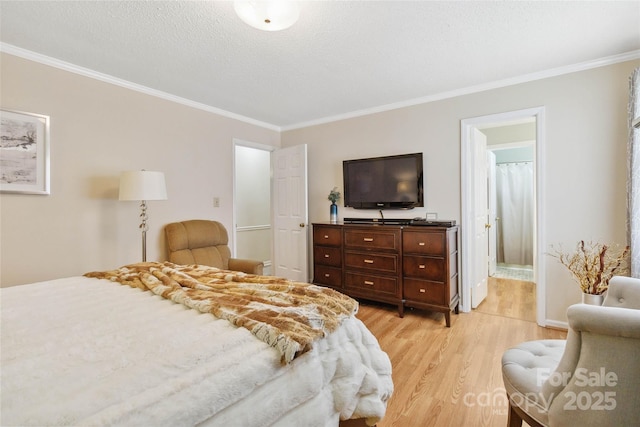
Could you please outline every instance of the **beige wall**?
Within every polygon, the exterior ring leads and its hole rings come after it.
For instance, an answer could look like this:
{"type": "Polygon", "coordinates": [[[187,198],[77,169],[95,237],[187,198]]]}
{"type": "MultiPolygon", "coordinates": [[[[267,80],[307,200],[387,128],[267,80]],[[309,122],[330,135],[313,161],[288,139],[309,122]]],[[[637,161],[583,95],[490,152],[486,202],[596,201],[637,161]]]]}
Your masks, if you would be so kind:
{"type": "MultiPolygon", "coordinates": [[[[609,242],[624,242],[626,214],[626,161],[628,78],[634,68],[640,66],[638,60],[478,93],[282,133],[282,147],[304,143],[308,144],[309,164],[310,222],[329,220],[327,195],[334,185],[342,189],[342,160],[356,158],[424,151],[426,208],[406,212],[385,211],[387,217],[423,216],[425,212],[437,212],[441,219],[461,220],[460,120],[469,118],[542,106],[546,107],[546,153],[541,161],[546,176],[545,205],[546,240],[548,244],[562,243],[568,248],[581,239],[596,239],[609,242]]],[[[551,324],[566,322],[566,306],[580,301],[579,290],[563,267],[549,256],[543,260],[546,267],[546,312],[551,324]]],[[[377,212],[356,211],[341,207],[340,216],[378,216],[377,212]]]]}
{"type": "Polygon", "coordinates": [[[482,127],[481,132],[487,136],[487,145],[493,145],[508,144],[519,143],[529,141],[535,141],[536,137],[536,125],[535,120],[530,121],[532,122],[513,125],[499,126],[487,128],[482,127]]]}
{"type": "Polygon", "coordinates": [[[217,115],[2,53],[1,60],[0,104],[2,108],[49,115],[51,120],[51,196],[0,194],[0,284],[7,286],[81,274],[92,270],[113,268],[141,260],[141,234],[139,230],[139,203],[118,201],[118,178],[121,171],[143,169],[164,171],[166,178],[169,201],[149,201],[148,260],[164,260],[165,254],[162,226],[169,222],[194,218],[215,218],[231,228],[232,216],[233,137],[279,147],[280,137],[278,132],[217,115]],[[213,208],[213,196],[220,197],[221,207],[213,208]]]}
{"type": "MultiPolygon", "coordinates": [[[[628,77],[640,61],[633,61],[576,73],[287,132],[277,132],[171,102],[2,53],[0,99],[1,108],[45,114],[51,116],[51,196],[0,194],[0,283],[5,286],[80,274],[91,270],[111,268],[140,260],[139,208],[136,202],[117,202],[118,177],[121,171],[135,169],[160,170],[166,173],[169,201],[149,201],[148,259],[165,259],[161,229],[165,223],[188,218],[214,218],[230,228],[232,219],[232,138],[275,146],[308,143],[310,222],[329,220],[327,194],[335,185],[342,189],[342,159],[424,151],[426,207],[406,212],[387,211],[385,216],[410,217],[436,211],[440,218],[461,219],[460,119],[541,106],[546,106],[546,153],[542,161],[546,177],[545,200],[546,242],[569,246],[581,238],[621,242],[625,241],[626,199],[626,157],[628,77]],[[213,208],[212,197],[220,197],[221,208],[213,208]]],[[[563,267],[546,257],[547,317],[552,322],[564,322],[566,306],[579,300],[579,291],[563,267]]],[[[377,216],[377,212],[354,212],[341,207],[340,216],[377,216]]]]}

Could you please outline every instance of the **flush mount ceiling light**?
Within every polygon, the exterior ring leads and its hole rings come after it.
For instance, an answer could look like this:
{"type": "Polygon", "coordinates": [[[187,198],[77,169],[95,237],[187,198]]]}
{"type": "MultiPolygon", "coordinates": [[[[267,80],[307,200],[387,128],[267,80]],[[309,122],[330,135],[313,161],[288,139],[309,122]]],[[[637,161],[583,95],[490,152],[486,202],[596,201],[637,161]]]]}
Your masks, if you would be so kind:
{"type": "Polygon", "coordinates": [[[235,11],[242,20],[249,25],[258,29],[268,31],[276,31],[283,30],[292,26],[297,20],[299,16],[299,7],[298,2],[289,0],[264,0],[260,1],[234,1],[234,7],[235,11]]]}

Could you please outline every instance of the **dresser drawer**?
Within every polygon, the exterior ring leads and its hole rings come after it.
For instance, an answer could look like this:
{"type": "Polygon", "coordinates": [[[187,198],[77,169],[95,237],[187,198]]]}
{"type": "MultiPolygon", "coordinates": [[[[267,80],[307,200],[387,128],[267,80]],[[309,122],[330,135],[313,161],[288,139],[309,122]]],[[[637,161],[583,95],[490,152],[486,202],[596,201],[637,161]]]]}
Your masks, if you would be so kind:
{"type": "Polygon", "coordinates": [[[342,253],[341,248],[337,247],[321,246],[314,246],[314,263],[328,266],[341,267],[342,263],[342,253]]]}
{"type": "Polygon", "coordinates": [[[313,240],[315,245],[321,245],[336,246],[338,247],[342,245],[342,228],[338,227],[314,226],[313,235],[313,240]]]}
{"type": "Polygon", "coordinates": [[[344,232],[345,246],[350,248],[394,251],[398,251],[400,248],[400,234],[399,230],[361,230],[349,229],[344,232]]]}
{"type": "Polygon", "coordinates": [[[446,276],[446,266],[444,258],[439,258],[422,256],[408,255],[403,256],[403,268],[404,276],[409,277],[435,281],[444,282],[448,279],[446,276]]]}
{"type": "Polygon", "coordinates": [[[404,299],[414,301],[438,305],[445,305],[449,303],[445,299],[445,292],[444,283],[439,283],[422,280],[411,279],[405,278],[403,284],[403,294],[404,299]]]}
{"type": "Polygon", "coordinates": [[[381,277],[368,274],[345,273],[345,288],[354,288],[387,293],[395,295],[397,291],[398,283],[397,279],[392,277],[381,277]]]}
{"type": "Polygon", "coordinates": [[[336,268],[318,265],[314,265],[314,283],[318,284],[327,285],[336,288],[342,288],[342,271],[340,268],[336,268]]]}
{"type": "Polygon", "coordinates": [[[347,252],[345,254],[345,268],[353,268],[364,269],[387,273],[396,274],[398,270],[398,256],[391,254],[349,252],[347,252]]]}
{"type": "Polygon", "coordinates": [[[429,255],[444,256],[446,249],[446,237],[445,233],[439,232],[415,231],[415,232],[408,230],[404,232],[403,239],[403,253],[411,253],[429,255]]]}

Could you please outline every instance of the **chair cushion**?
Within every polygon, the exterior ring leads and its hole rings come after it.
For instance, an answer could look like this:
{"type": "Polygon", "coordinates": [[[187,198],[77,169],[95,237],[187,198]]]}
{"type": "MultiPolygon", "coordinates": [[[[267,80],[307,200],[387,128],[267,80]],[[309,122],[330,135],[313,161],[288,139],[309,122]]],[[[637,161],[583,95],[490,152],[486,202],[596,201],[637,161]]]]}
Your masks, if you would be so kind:
{"type": "Polygon", "coordinates": [[[228,269],[228,265],[231,254],[228,244],[228,233],[222,224],[216,221],[204,220],[190,220],[169,224],[164,228],[167,241],[170,262],[186,265],[191,264],[199,264],[211,266],[223,269],[228,269]]]}
{"type": "Polygon", "coordinates": [[[543,383],[559,364],[565,348],[566,340],[536,340],[522,343],[506,351],[502,358],[502,370],[505,389],[511,404],[518,407],[542,425],[548,425],[547,407],[550,402],[546,402],[541,392],[543,383]]]}

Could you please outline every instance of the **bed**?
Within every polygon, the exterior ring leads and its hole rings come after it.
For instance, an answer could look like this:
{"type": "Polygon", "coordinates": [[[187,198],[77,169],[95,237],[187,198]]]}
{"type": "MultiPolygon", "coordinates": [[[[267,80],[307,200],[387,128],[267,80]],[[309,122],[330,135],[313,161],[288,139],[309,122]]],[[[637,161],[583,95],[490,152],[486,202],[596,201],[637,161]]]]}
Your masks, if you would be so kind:
{"type": "Polygon", "coordinates": [[[338,426],[341,420],[360,419],[370,426],[382,418],[393,389],[389,358],[380,348],[376,339],[356,316],[348,297],[339,294],[338,303],[327,303],[325,288],[261,276],[195,266],[179,266],[168,263],[144,263],[104,272],[1,289],[1,426],[23,425],[242,426],[338,426]],[[307,314],[314,333],[295,331],[293,337],[319,334],[308,342],[292,340],[260,323],[265,299],[275,302],[278,325],[285,311],[298,318],[307,314]],[[288,293],[322,293],[319,306],[310,308],[306,302],[263,292],[274,287],[289,289],[288,293]],[[255,313],[245,318],[238,290],[259,297],[249,303],[255,313]],[[347,313],[329,321],[324,312],[330,304],[347,313]],[[222,297],[218,288],[232,288],[232,296],[222,297]],[[207,301],[202,292],[215,295],[207,301]]]}

